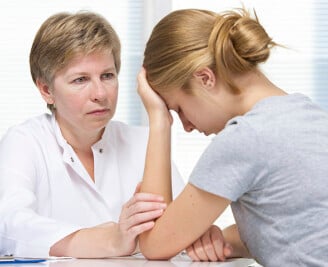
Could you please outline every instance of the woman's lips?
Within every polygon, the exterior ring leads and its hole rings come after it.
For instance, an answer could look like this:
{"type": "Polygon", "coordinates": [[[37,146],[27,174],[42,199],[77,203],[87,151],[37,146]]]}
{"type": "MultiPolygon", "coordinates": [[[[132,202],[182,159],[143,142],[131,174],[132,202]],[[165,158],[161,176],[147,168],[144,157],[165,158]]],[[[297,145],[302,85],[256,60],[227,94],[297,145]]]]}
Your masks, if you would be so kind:
{"type": "Polygon", "coordinates": [[[100,115],[98,116],[104,115],[108,113],[109,113],[110,109],[96,109],[98,110],[94,110],[87,113],[89,115],[100,115]]]}

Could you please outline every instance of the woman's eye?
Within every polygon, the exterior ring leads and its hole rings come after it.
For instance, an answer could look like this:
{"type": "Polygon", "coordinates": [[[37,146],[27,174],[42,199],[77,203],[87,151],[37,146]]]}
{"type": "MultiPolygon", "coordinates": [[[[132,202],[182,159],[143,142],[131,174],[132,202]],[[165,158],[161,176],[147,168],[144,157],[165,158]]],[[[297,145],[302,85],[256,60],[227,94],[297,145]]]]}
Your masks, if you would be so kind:
{"type": "Polygon", "coordinates": [[[105,79],[111,79],[115,77],[114,73],[104,73],[103,75],[102,73],[102,78],[105,79]]]}
{"type": "Polygon", "coordinates": [[[73,80],[73,83],[82,83],[88,79],[85,77],[80,77],[78,78],[73,80]]]}

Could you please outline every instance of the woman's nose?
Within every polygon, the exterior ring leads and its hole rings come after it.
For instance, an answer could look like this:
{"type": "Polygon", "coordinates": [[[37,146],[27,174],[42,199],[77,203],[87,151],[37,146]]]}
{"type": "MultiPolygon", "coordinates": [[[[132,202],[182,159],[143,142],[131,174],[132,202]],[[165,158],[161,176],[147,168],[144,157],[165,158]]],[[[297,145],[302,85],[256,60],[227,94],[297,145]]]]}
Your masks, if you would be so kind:
{"type": "Polygon", "coordinates": [[[184,115],[180,114],[179,115],[180,119],[183,125],[184,129],[186,132],[190,132],[194,130],[195,127],[194,126],[190,121],[186,119],[184,115]]]}
{"type": "Polygon", "coordinates": [[[189,122],[187,123],[183,123],[184,130],[187,132],[192,132],[194,130],[194,126],[190,123],[189,122]]]}
{"type": "Polygon", "coordinates": [[[107,92],[106,88],[101,81],[94,81],[92,85],[92,89],[91,98],[93,101],[101,101],[105,99],[107,94],[107,92]]]}

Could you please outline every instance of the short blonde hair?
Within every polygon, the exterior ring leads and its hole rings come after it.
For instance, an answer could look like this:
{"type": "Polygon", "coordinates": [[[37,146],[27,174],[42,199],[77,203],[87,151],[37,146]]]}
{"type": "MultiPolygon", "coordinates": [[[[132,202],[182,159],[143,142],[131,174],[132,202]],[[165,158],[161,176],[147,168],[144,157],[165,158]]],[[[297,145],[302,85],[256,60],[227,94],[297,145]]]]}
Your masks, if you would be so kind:
{"type": "MultiPolygon", "coordinates": [[[[99,51],[108,50],[112,52],[115,62],[116,71],[119,72],[121,63],[120,55],[121,51],[120,41],[117,34],[107,20],[98,14],[86,11],[82,11],[74,14],[68,13],[58,13],[51,16],[42,24],[35,37],[30,52],[30,71],[35,84],[38,78],[50,86],[52,84],[55,74],[66,66],[76,56],[80,54],[86,55],[95,51],[99,51]]],[[[49,110],[53,110],[53,105],[48,105],[49,110]]]]}
{"type": "Polygon", "coordinates": [[[269,56],[271,47],[276,45],[268,35],[258,20],[255,13],[255,18],[251,18],[250,13],[244,9],[238,9],[221,13],[217,13],[205,10],[194,9],[176,10],[166,16],[155,26],[147,43],[144,55],[144,60],[143,64],[147,71],[147,78],[151,86],[157,91],[164,90],[170,88],[188,88],[188,83],[194,72],[204,67],[208,67],[235,92],[239,91],[231,78],[232,74],[241,74],[253,70],[260,63],[266,61],[269,56]]]}

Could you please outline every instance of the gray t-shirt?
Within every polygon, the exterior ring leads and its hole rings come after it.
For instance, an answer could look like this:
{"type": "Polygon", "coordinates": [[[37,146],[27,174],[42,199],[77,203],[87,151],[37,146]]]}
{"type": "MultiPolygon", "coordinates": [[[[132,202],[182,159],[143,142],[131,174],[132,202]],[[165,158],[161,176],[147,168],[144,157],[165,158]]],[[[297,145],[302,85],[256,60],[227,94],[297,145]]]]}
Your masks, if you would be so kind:
{"type": "Polygon", "coordinates": [[[200,159],[192,173],[189,182],[199,188],[231,200],[231,207],[242,239],[250,252],[259,263],[267,267],[272,266],[327,266],[328,262],[328,113],[324,111],[314,104],[306,96],[299,94],[269,97],[260,101],[245,115],[236,117],[229,121],[226,126],[213,140],[200,159]]]}

